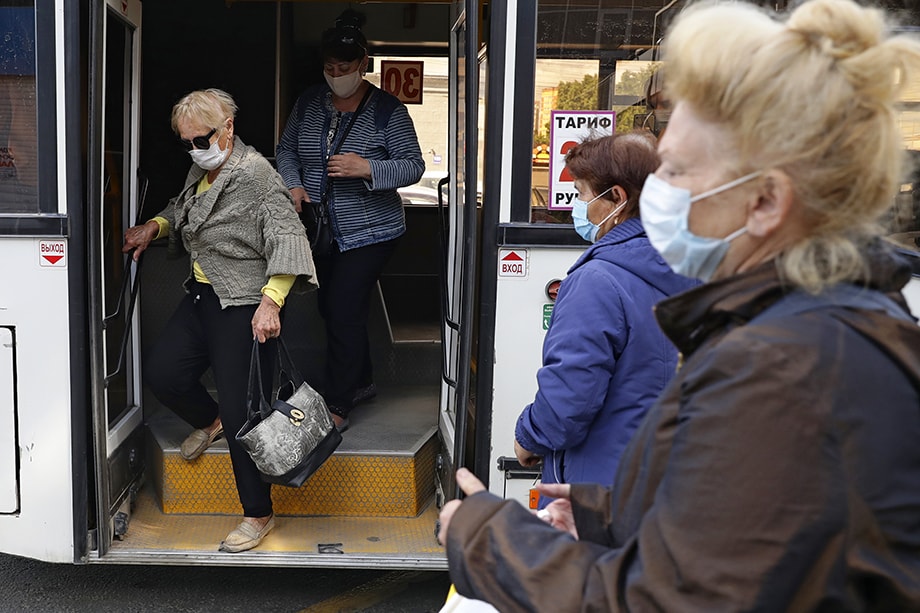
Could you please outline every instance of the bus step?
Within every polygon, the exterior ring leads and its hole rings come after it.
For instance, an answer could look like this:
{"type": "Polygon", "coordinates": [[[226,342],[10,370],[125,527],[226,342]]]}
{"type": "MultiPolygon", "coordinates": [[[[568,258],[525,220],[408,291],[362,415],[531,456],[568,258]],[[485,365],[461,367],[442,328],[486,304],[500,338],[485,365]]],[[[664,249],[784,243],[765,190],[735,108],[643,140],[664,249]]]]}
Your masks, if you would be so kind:
{"type": "MultiPolygon", "coordinates": [[[[429,386],[383,387],[376,399],[355,409],[350,416],[351,424],[335,454],[300,488],[273,487],[272,493],[275,512],[280,515],[306,516],[313,515],[344,516],[414,517],[420,513],[433,494],[436,457],[439,443],[437,432],[438,404],[437,389],[429,386]]],[[[179,454],[179,447],[192,428],[167,410],[161,409],[148,419],[148,456],[156,493],[163,514],[241,514],[226,440],[220,439],[196,460],[187,462],[179,454]]]]}

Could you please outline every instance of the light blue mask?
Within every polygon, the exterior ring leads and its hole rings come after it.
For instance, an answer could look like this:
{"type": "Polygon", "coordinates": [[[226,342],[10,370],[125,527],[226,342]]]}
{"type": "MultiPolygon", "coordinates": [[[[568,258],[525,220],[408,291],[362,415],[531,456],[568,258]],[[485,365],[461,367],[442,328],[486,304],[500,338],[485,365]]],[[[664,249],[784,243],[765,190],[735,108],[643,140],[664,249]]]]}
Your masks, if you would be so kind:
{"type": "Polygon", "coordinates": [[[588,206],[612,190],[612,186],[588,202],[578,199],[574,200],[572,211],[572,217],[575,230],[584,240],[592,243],[596,242],[597,236],[601,226],[620,211],[627,203],[628,199],[619,205],[598,224],[594,224],[588,217],[588,206]]]}
{"type": "Polygon", "coordinates": [[[653,174],[648,176],[640,196],[640,213],[644,229],[653,247],[658,251],[674,272],[689,277],[709,281],[728,250],[730,243],[747,230],[743,227],[723,238],[700,237],[691,233],[688,227],[688,219],[691,205],[695,202],[738,186],[762,174],[759,170],[692,197],[689,190],[675,187],[653,174]]]}

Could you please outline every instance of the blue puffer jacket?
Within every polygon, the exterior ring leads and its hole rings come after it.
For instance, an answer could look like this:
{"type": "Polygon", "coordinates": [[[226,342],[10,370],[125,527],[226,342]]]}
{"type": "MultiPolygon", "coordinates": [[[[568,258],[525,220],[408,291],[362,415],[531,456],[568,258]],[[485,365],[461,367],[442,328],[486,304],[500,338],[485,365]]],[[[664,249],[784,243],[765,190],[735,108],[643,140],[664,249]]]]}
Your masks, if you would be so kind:
{"type": "MultiPolygon", "coordinates": [[[[648,241],[639,218],[632,218],[613,228],[577,260],[562,283],[543,347],[543,367],[537,372],[538,390],[534,402],[526,407],[517,421],[515,437],[524,448],[544,457],[543,483],[612,483],[620,456],[648,409],[676,371],[677,351],[660,330],[653,313],[653,306],[663,299],[696,286],[699,282],[674,274],[648,241]]],[[[541,509],[550,501],[540,500],[541,509]]]]}

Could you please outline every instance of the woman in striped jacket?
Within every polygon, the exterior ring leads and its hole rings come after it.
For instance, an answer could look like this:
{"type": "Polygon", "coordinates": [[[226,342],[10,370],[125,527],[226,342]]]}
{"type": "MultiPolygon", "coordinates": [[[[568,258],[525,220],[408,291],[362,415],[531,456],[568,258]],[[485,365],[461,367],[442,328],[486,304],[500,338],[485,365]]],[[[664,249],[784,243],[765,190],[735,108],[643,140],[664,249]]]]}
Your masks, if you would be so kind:
{"type": "Polygon", "coordinates": [[[363,79],[368,65],[367,41],[360,29],[365,17],[349,9],[337,19],[336,26],[325,31],[322,38],[325,83],[309,88],[299,98],[289,118],[276,151],[277,166],[299,209],[325,197],[335,241],[329,254],[313,253],[320,284],[318,299],[327,334],[325,399],[341,432],[348,428],[348,415],[355,403],[375,396],[367,330],[371,291],[407,225],[397,188],[415,183],[423,176],[424,164],[414,126],[405,106],[399,100],[363,79]]]}

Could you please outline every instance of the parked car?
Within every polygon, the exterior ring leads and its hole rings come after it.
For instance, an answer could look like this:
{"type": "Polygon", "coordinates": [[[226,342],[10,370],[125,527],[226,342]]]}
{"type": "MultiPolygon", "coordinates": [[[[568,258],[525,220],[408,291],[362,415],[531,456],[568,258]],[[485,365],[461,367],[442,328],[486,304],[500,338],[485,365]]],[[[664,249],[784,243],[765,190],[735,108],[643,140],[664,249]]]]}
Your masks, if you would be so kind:
{"type": "Polygon", "coordinates": [[[402,199],[403,205],[426,206],[436,206],[438,203],[438,191],[436,188],[423,186],[419,184],[412,185],[400,188],[397,191],[402,199]]]}

